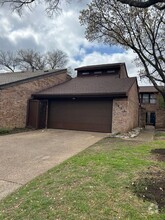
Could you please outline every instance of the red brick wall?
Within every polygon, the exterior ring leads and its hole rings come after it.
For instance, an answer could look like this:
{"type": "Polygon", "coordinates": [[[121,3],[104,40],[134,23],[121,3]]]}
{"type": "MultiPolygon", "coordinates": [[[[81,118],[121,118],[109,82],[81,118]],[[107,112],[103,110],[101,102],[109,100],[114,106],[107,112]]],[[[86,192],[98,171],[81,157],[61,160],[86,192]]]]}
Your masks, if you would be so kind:
{"type": "Polygon", "coordinates": [[[0,90],[0,128],[5,128],[3,127],[9,128],[13,128],[18,127],[16,128],[21,128],[26,126],[27,108],[27,100],[31,98],[31,94],[38,92],[44,89],[46,89],[52,86],[62,83],[67,80],[67,74],[65,73],[61,73],[59,74],[49,75],[49,76],[38,79],[39,80],[35,79],[32,81],[23,83],[18,85],[12,86],[2,90],[0,90]]]}

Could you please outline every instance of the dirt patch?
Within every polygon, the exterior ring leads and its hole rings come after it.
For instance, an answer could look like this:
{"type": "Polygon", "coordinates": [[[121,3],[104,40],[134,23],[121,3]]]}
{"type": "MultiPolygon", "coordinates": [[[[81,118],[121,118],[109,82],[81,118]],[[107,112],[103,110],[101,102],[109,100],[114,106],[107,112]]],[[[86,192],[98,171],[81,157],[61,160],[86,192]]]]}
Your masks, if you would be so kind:
{"type": "Polygon", "coordinates": [[[155,149],[151,150],[151,153],[155,155],[156,159],[159,161],[165,161],[165,148],[163,149],[155,149]]]}
{"type": "Polygon", "coordinates": [[[145,200],[150,201],[157,204],[159,212],[160,211],[162,211],[165,207],[165,170],[155,166],[152,166],[142,173],[140,173],[136,179],[132,182],[132,188],[134,192],[139,197],[144,199],[145,200]]]}

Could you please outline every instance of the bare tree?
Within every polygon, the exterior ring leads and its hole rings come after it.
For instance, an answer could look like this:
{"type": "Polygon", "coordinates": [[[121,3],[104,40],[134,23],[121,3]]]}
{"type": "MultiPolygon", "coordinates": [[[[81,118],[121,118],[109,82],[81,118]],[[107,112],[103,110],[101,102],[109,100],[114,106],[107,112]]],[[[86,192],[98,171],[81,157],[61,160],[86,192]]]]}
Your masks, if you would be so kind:
{"type": "Polygon", "coordinates": [[[59,11],[57,10],[61,10],[60,9],[61,2],[68,2],[68,0],[42,0],[44,1],[36,0],[0,0],[0,5],[2,6],[6,4],[10,6],[10,7],[13,11],[17,11],[20,15],[21,14],[23,9],[25,8],[23,7],[28,7],[30,9],[38,5],[39,4],[43,3],[45,6],[45,11],[46,11],[48,15],[52,15],[53,13],[59,11]]]}
{"type": "Polygon", "coordinates": [[[145,9],[141,9],[124,5],[120,3],[116,0],[92,0],[87,9],[86,9],[81,12],[80,19],[81,24],[86,26],[86,36],[89,41],[97,40],[109,45],[120,45],[127,49],[132,49],[137,55],[136,62],[141,65],[142,71],[141,70],[142,75],[148,78],[152,82],[155,87],[162,95],[165,102],[165,34],[165,11],[163,10],[161,11],[153,7],[145,9]],[[162,84],[162,87],[158,86],[162,84]]]}
{"type": "Polygon", "coordinates": [[[32,70],[30,71],[39,70],[43,70],[45,67],[45,63],[46,65],[44,57],[39,53],[31,49],[26,49],[28,50],[19,50],[18,52],[17,59],[19,63],[20,69],[27,70],[32,70]]]}
{"type": "Polygon", "coordinates": [[[68,62],[68,57],[66,53],[60,50],[56,50],[49,52],[45,54],[40,54],[39,52],[35,51],[32,49],[22,49],[15,53],[9,51],[5,52],[6,51],[0,51],[0,68],[2,69],[6,69],[10,71],[14,72],[16,68],[20,70],[29,71],[41,70],[48,69],[57,69],[61,68],[66,67],[66,66],[68,62]]]}
{"type": "MultiPolygon", "coordinates": [[[[64,2],[69,2],[72,0],[42,0],[44,1],[36,0],[0,0],[1,7],[2,6],[5,4],[11,5],[10,6],[12,10],[16,10],[20,15],[24,7],[32,8],[32,7],[42,3],[46,4],[45,5],[45,11],[46,11],[48,15],[52,15],[53,13],[58,11],[61,7],[61,3],[64,2]]],[[[158,7],[156,8],[160,10],[161,10],[165,9],[165,0],[116,0],[124,4],[128,4],[126,5],[142,8],[146,8],[152,6],[158,7]]]]}
{"type": "Polygon", "coordinates": [[[0,68],[3,69],[10,70],[8,71],[14,72],[16,67],[18,66],[18,60],[16,58],[15,54],[13,52],[7,51],[0,51],[0,68]]]}
{"type": "Polygon", "coordinates": [[[51,52],[48,52],[46,55],[46,59],[47,67],[50,69],[61,68],[65,67],[68,62],[68,58],[67,54],[60,50],[55,50],[51,52]]]}

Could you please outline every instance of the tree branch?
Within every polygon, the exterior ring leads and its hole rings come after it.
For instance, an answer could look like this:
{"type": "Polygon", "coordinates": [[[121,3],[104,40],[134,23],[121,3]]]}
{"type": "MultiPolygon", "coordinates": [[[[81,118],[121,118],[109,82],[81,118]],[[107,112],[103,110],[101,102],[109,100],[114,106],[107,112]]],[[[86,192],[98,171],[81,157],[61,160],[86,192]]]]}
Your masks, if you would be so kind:
{"type": "Polygon", "coordinates": [[[161,3],[165,3],[165,0],[146,0],[148,1],[139,0],[141,1],[137,0],[116,0],[124,4],[128,4],[128,5],[140,8],[147,8],[153,5],[154,5],[157,9],[162,10],[165,8],[165,4],[164,4],[161,6],[156,4],[161,3]]]}

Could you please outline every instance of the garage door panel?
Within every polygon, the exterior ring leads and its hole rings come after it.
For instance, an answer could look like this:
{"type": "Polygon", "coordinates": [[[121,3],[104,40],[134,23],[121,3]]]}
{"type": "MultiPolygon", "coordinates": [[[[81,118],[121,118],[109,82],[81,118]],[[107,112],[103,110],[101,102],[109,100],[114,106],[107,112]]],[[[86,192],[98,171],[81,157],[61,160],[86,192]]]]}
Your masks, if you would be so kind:
{"type": "Polygon", "coordinates": [[[96,131],[107,132],[111,132],[112,107],[112,102],[110,101],[101,101],[81,100],[54,100],[49,103],[49,108],[48,127],[51,128],[72,129],[77,130],[96,131]]]}

